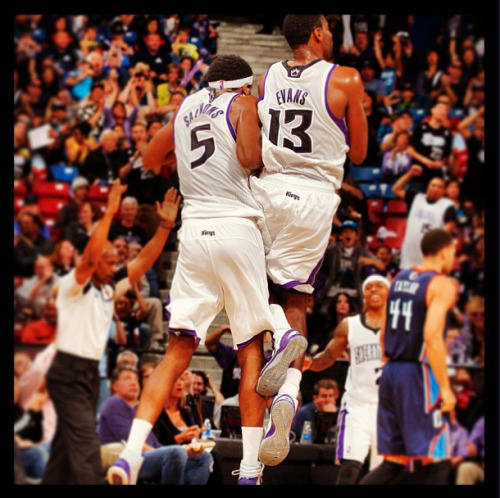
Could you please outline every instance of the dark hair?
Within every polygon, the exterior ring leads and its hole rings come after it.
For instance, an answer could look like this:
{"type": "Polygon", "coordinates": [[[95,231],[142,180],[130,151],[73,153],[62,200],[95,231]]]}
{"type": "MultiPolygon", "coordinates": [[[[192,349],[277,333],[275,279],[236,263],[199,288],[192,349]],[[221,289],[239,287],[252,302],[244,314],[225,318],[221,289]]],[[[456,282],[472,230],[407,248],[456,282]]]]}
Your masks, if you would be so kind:
{"type": "Polygon", "coordinates": [[[194,375],[200,376],[203,380],[203,381],[205,388],[208,386],[208,379],[206,373],[203,371],[197,370],[193,370],[192,373],[194,375]]]}
{"type": "Polygon", "coordinates": [[[114,369],[111,375],[110,380],[111,385],[115,383],[119,378],[122,372],[125,371],[129,371],[134,372],[139,378],[139,371],[134,367],[130,365],[120,365],[114,369]]]}
{"type": "Polygon", "coordinates": [[[421,241],[421,249],[424,256],[429,256],[436,255],[440,251],[453,243],[453,238],[451,234],[442,229],[431,229],[424,234],[421,241]]]}
{"type": "Polygon", "coordinates": [[[292,50],[299,46],[307,43],[314,29],[322,26],[323,17],[325,16],[318,14],[316,15],[287,15],[284,20],[283,25],[283,34],[289,45],[292,50]]]}
{"type": "Polygon", "coordinates": [[[215,58],[211,64],[206,74],[205,78],[207,82],[211,82],[221,80],[231,80],[244,78],[252,76],[253,72],[250,66],[244,59],[237,55],[220,55],[215,58]]]}
{"type": "Polygon", "coordinates": [[[320,388],[327,389],[333,389],[337,391],[338,393],[339,389],[338,383],[335,379],[323,378],[325,379],[321,379],[314,384],[313,389],[313,395],[318,395],[319,391],[320,388]]]}
{"type": "Polygon", "coordinates": [[[92,128],[88,121],[84,121],[77,123],[74,127],[74,129],[76,129],[80,131],[85,137],[88,137],[92,128]]]}

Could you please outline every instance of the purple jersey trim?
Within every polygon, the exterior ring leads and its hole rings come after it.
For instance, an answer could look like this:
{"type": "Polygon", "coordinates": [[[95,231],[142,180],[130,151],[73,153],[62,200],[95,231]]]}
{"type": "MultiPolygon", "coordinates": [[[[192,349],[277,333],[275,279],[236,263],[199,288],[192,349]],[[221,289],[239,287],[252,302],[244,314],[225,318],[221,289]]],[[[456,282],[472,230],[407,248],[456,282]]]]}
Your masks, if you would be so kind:
{"type": "Polygon", "coordinates": [[[201,339],[197,336],[196,331],[187,329],[173,328],[168,327],[168,332],[170,335],[181,336],[186,336],[195,338],[197,343],[199,343],[201,339]]]}
{"type": "Polygon", "coordinates": [[[265,95],[266,82],[270,69],[270,67],[269,67],[266,72],[264,78],[262,88],[262,95],[258,98],[258,102],[262,101],[264,99],[265,95]]]}
{"type": "Polygon", "coordinates": [[[242,94],[235,94],[230,101],[227,107],[226,118],[226,122],[230,133],[235,141],[236,141],[236,133],[234,129],[230,120],[230,110],[233,103],[235,99],[236,98],[242,94]]]}
{"type": "Polygon", "coordinates": [[[334,64],[329,73],[326,82],[324,92],[325,102],[325,106],[329,115],[342,132],[345,138],[346,143],[349,147],[349,139],[347,127],[344,119],[337,118],[332,112],[328,104],[328,86],[331,75],[335,69],[339,65],[334,64]]]}
{"type": "Polygon", "coordinates": [[[257,337],[258,336],[254,336],[254,337],[245,342],[237,344],[237,349],[240,350],[244,348],[254,341],[257,337]]]}
{"type": "Polygon", "coordinates": [[[339,428],[337,444],[337,459],[339,459],[343,458],[344,448],[345,425],[345,419],[347,414],[346,410],[342,410],[339,416],[340,417],[339,424],[338,423],[339,428]]]}
{"type": "Polygon", "coordinates": [[[301,282],[296,280],[292,281],[289,282],[281,286],[283,289],[288,290],[299,285],[309,284],[312,285],[321,266],[324,258],[321,258],[314,269],[312,271],[309,277],[306,282],[301,282]]]}

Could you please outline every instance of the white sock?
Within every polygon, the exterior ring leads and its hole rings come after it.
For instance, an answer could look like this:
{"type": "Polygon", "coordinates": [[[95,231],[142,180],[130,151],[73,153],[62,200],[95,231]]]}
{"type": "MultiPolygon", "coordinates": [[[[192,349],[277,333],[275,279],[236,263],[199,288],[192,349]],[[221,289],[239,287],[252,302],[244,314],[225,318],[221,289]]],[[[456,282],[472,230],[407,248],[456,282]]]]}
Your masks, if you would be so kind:
{"type": "Polygon", "coordinates": [[[152,424],[147,421],[142,419],[134,418],[129,435],[126,445],[125,450],[132,453],[140,456],[142,454],[142,450],[148,436],[152,429],[152,424]]]}
{"type": "Polygon", "coordinates": [[[255,467],[260,465],[258,457],[261,442],[263,435],[263,427],[242,427],[242,438],[243,458],[241,462],[245,467],[255,467]]]}
{"type": "Polygon", "coordinates": [[[278,391],[278,395],[287,394],[293,398],[293,399],[297,400],[302,376],[302,372],[295,368],[288,368],[285,382],[278,391]]]}
{"type": "Polygon", "coordinates": [[[289,323],[287,319],[283,309],[280,305],[276,304],[271,304],[270,309],[273,316],[275,328],[274,336],[275,344],[279,344],[279,339],[289,330],[292,328],[289,323]]]}

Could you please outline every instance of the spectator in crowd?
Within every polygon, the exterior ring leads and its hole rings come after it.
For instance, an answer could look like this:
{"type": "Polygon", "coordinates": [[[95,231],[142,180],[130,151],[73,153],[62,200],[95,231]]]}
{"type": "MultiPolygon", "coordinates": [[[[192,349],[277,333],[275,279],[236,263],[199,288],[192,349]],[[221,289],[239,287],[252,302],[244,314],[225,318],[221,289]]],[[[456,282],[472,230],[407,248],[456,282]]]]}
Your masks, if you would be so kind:
{"type": "Polygon", "coordinates": [[[98,221],[93,213],[91,203],[85,202],[78,206],[77,217],[77,221],[70,222],[62,231],[62,238],[71,242],[80,256],[82,254],[91,236],[95,229],[97,221],[98,221]]]}
{"type": "Polygon", "coordinates": [[[326,280],[323,288],[318,297],[318,302],[323,310],[327,308],[332,298],[340,291],[346,292],[352,298],[354,311],[359,311],[362,304],[361,288],[363,277],[363,268],[368,265],[376,266],[381,271],[384,267],[383,263],[374,256],[364,247],[359,244],[359,232],[357,223],[349,220],[343,222],[339,229],[339,241],[327,247],[325,254],[322,270],[326,275],[326,280]]]}
{"type": "MultiPolygon", "coordinates": [[[[71,188],[73,198],[62,207],[57,216],[54,225],[56,229],[62,230],[71,223],[78,221],[78,213],[80,206],[88,202],[88,197],[90,185],[88,180],[82,176],[78,176],[72,181],[71,188]]],[[[93,215],[96,219],[102,215],[101,209],[97,205],[90,203],[91,205],[93,215]]]]}
{"type": "Polygon", "coordinates": [[[440,92],[445,93],[449,96],[453,107],[462,107],[465,94],[467,81],[463,78],[463,62],[459,59],[450,61],[446,71],[441,77],[440,81],[441,85],[440,92]]]}
{"type": "Polygon", "coordinates": [[[391,130],[383,135],[380,140],[380,147],[382,154],[392,150],[396,144],[396,139],[400,132],[407,132],[410,136],[414,125],[414,121],[411,112],[407,110],[403,110],[393,114],[392,117],[391,130]]]}
{"type": "Polygon", "coordinates": [[[164,409],[161,413],[153,427],[153,432],[160,443],[167,446],[178,445],[187,445],[189,473],[196,476],[197,483],[207,484],[210,477],[210,468],[214,461],[212,453],[208,453],[203,450],[203,446],[195,443],[201,439],[201,435],[204,428],[200,425],[196,424],[192,410],[186,409],[185,400],[185,391],[184,382],[179,378],[174,386],[171,394],[164,409]]]}
{"type": "Polygon", "coordinates": [[[474,295],[484,296],[486,291],[485,282],[485,239],[484,235],[479,235],[470,245],[466,252],[466,256],[460,264],[459,273],[459,278],[462,286],[461,295],[461,300],[467,300],[474,295]]]}
{"type": "Polygon", "coordinates": [[[451,155],[452,135],[450,129],[445,126],[448,114],[448,106],[442,102],[438,102],[431,108],[431,117],[429,121],[424,120],[417,124],[412,133],[409,151],[408,151],[414,162],[422,167],[422,172],[418,177],[414,177],[410,185],[413,190],[423,192],[428,184],[430,179],[438,176],[443,177],[448,171],[450,155],[451,155]]]}
{"type": "Polygon", "coordinates": [[[368,148],[366,158],[360,165],[376,166],[380,164],[381,157],[380,150],[377,138],[377,131],[382,119],[383,115],[377,104],[377,99],[376,94],[370,89],[364,91],[363,106],[368,122],[368,148]]]}
{"type": "Polygon", "coordinates": [[[126,347],[132,350],[141,356],[143,351],[148,349],[151,341],[152,332],[150,326],[145,322],[146,318],[147,306],[135,283],[132,291],[120,297],[115,300],[115,313],[123,325],[127,338],[126,347]],[[136,301],[138,305],[137,309],[133,309],[136,301]]]}
{"type": "Polygon", "coordinates": [[[210,375],[200,370],[194,370],[193,373],[193,395],[192,395],[194,403],[191,405],[190,400],[187,400],[189,406],[195,406],[198,415],[197,422],[201,427],[204,423],[204,421],[208,418],[213,426],[213,418],[214,412],[221,404],[225,399],[221,392],[217,388],[210,377],[210,375]],[[212,393],[210,396],[208,393],[209,389],[212,393]]]}
{"type": "Polygon", "coordinates": [[[32,401],[28,409],[24,410],[19,404],[19,383],[18,379],[14,374],[14,440],[20,451],[21,459],[25,472],[28,477],[40,480],[43,476],[48,458],[48,454],[45,448],[37,443],[41,442],[43,432],[42,427],[42,406],[43,400],[39,397],[32,401]]]}
{"type": "Polygon", "coordinates": [[[93,82],[93,71],[89,61],[85,59],[78,61],[76,65],[71,70],[67,72],[64,82],[65,86],[70,90],[72,96],[78,103],[90,94],[91,89],[93,82]]]}
{"type": "Polygon", "coordinates": [[[47,345],[53,342],[55,338],[57,330],[57,311],[54,298],[48,298],[43,309],[42,316],[39,320],[35,320],[28,323],[23,329],[20,342],[28,344],[47,345]]]}
{"type": "Polygon", "coordinates": [[[68,273],[75,266],[78,254],[72,242],[62,238],[56,245],[51,255],[51,261],[54,267],[54,271],[58,276],[62,276],[68,273]]]}
{"type": "Polygon", "coordinates": [[[96,184],[101,183],[110,184],[114,179],[118,178],[120,169],[127,164],[128,158],[125,152],[118,149],[117,144],[118,138],[116,133],[109,129],[103,131],[100,137],[100,146],[88,154],[80,171],[90,184],[96,184]]]}
{"type": "Polygon", "coordinates": [[[463,101],[463,107],[466,111],[466,115],[469,115],[478,110],[484,105],[485,101],[485,91],[484,72],[484,68],[478,72],[477,76],[470,78],[468,83],[467,88],[463,101]]]}
{"type": "Polygon", "coordinates": [[[465,306],[465,314],[460,339],[465,345],[466,356],[465,361],[472,361],[477,365],[484,365],[485,330],[485,310],[484,297],[475,295],[471,297],[467,302],[465,306]]]}
{"type": "Polygon", "coordinates": [[[460,122],[458,128],[460,132],[466,140],[468,161],[466,171],[463,180],[462,189],[464,197],[470,199],[475,205],[478,210],[484,208],[484,198],[483,191],[484,181],[486,177],[485,172],[485,149],[484,145],[485,137],[484,112],[484,107],[480,107],[475,113],[473,113],[460,122]]]}
{"type": "Polygon", "coordinates": [[[177,31],[176,37],[172,44],[171,49],[173,59],[173,63],[174,62],[178,63],[183,56],[188,56],[196,61],[201,57],[198,51],[198,47],[194,43],[190,42],[190,35],[189,37],[190,29],[188,26],[180,26],[177,31]]]}
{"type": "Polygon", "coordinates": [[[54,288],[58,281],[58,277],[54,272],[54,268],[48,256],[38,256],[35,261],[34,266],[34,275],[30,278],[25,279],[19,288],[15,292],[15,297],[21,306],[26,309],[27,314],[37,319],[42,317],[46,302],[49,298],[53,297],[54,288]]]}
{"type": "Polygon", "coordinates": [[[394,256],[391,248],[388,245],[382,244],[377,247],[375,251],[376,256],[384,265],[384,269],[380,270],[375,267],[371,266],[365,266],[365,278],[373,274],[379,274],[385,277],[391,282],[400,270],[399,266],[394,260],[394,256]]]}
{"type": "Polygon", "coordinates": [[[137,51],[133,57],[134,65],[138,62],[141,62],[148,65],[150,69],[150,77],[155,85],[156,87],[166,76],[166,70],[167,66],[172,60],[170,43],[167,38],[162,39],[162,35],[157,32],[149,32],[144,39],[145,47],[137,51]]]}
{"type": "Polygon", "coordinates": [[[67,163],[78,167],[82,166],[89,152],[97,148],[100,144],[93,138],[89,137],[91,128],[89,123],[86,121],[82,121],[82,122],[75,124],[72,129],[72,134],[66,139],[64,144],[65,148],[67,163]]]}
{"type": "Polygon", "coordinates": [[[363,62],[360,70],[360,74],[362,79],[364,88],[373,91],[376,95],[376,100],[377,104],[381,104],[386,96],[386,86],[381,80],[377,78],[377,66],[375,62],[371,60],[367,60],[363,62]]]}
{"type": "Polygon", "coordinates": [[[382,172],[385,178],[389,180],[392,183],[395,179],[400,177],[410,169],[412,159],[409,153],[410,139],[410,133],[407,131],[399,131],[395,136],[395,144],[393,148],[385,153],[382,160],[382,172]]]}
{"type": "MultiPolygon", "coordinates": [[[[152,432],[147,438],[142,456],[143,462],[137,477],[142,481],[156,481],[163,485],[204,484],[208,481],[209,467],[212,460],[210,454],[201,450],[200,457],[189,457],[189,451],[179,445],[162,445],[152,432]],[[199,475],[197,465],[192,462],[204,461],[203,474],[199,475]]],[[[100,413],[98,431],[101,444],[106,444],[120,442],[126,439],[133,419],[140,392],[139,376],[137,369],[129,366],[123,366],[114,370],[111,380],[111,387],[113,394],[103,405],[100,413]]]]}
{"type": "Polygon", "coordinates": [[[28,211],[24,211],[19,214],[18,219],[20,233],[14,239],[14,274],[18,276],[29,277],[33,276],[35,269],[35,261],[39,255],[43,255],[47,256],[51,254],[55,245],[52,239],[46,237],[40,233],[40,219],[28,211]]]}
{"type": "Polygon", "coordinates": [[[145,229],[137,223],[138,211],[138,200],[131,196],[123,197],[121,204],[119,219],[111,225],[109,233],[109,240],[112,241],[119,236],[124,236],[130,244],[133,243],[137,243],[143,246],[146,244],[149,238],[145,229]]]}
{"type": "Polygon", "coordinates": [[[337,381],[333,379],[326,378],[318,381],[314,384],[312,401],[301,406],[296,412],[292,426],[292,430],[295,434],[298,442],[301,438],[304,422],[310,421],[315,423],[317,412],[329,412],[334,413],[338,411],[338,400],[340,393],[337,381]]]}
{"type": "Polygon", "coordinates": [[[40,61],[46,58],[50,58],[54,63],[60,73],[64,75],[75,68],[77,62],[80,58],[73,44],[73,38],[72,34],[69,30],[65,29],[54,32],[51,36],[46,48],[38,55],[37,60],[40,61]]]}
{"type": "Polygon", "coordinates": [[[368,215],[367,199],[359,183],[352,177],[347,174],[342,183],[339,194],[341,198],[341,202],[333,220],[333,226],[338,228],[343,221],[350,220],[355,221],[358,225],[360,236],[360,243],[365,244],[366,235],[372,230],[372,225],[368,215]]]}
{"type": "Polygon", "coordinates": [[[426,65],[424,69],[418,73],[416,83],[416,94],[419,107],[427,109],[431,107],[431,103],[435,100],[441,91],[441,79],[443,72],[441,68],[439,52],[435,49],[430,49],[426,55],[426,65]]]}
{"type": "Polygon", "coordinates": [[[138,369],[139,367],[140,359],[136,353],[130,349],[124,349],[117,354],[115,369],[123,365],[127,365],[134,368],[138,369]]]}
{"type": "Polygon", "coordinates": [[[231,334],[230,326],[223,326],[216,329],[208,335],[205,342],[205,346],[209,352],[215,359],[222,370],[222,376],[220,390],[225,399],[231,397],[238,393],[239,384],[241,376],[241,368],[239,365],[236,353],[233,347],[222,341],[222,337],[226,334],[231,334]]]}
{"type": "Polygon", "coordinates": [[[89,95],[84,98],[79,102],[77,110],[77,117],[80,122],[87,121],[91,128],[89,136],[97,140],[103,131],[104,117],[104,109],[106,102],[105,86],[102,80],[94,80],[92,83],[89,95]]]}
{"type": "Polygon", "coordinates": [[[405,200],[408,206],[408,220],[401,251],[400,268],[405,269],[422,262],[422,255],[420,247],[420,241],[424,233],[433,228],[442,228],[451,233],[455,230],[457,223],[456,211],[451,200],[445,197],[445,180],[440,177],[434,177],[429,181],[425,192],[416,192],[410,189],[406,190],[406,186],[410,184],[413,178],[422,175],[423,170],[421,166],[413,165],[408,172],[401,176],[393,185],[392,191],[396,197],[405,200]]]}
{"type": "Polygon", "coordinates": [[[32,357],[25,352],[18,352],[14,354],[14,361],[13,359],[14,367],[14,375],[19,378],[27,371],[28,371],[32,364],[32,357]]]}
{"type": "Polygon", "coordinates": [[[28,194],[24,199],[23,205],[14,221],[14,236],[16,237],[20,235],[21,231],[20,227],[19,220],[22,214],[27,212],[31,214],[35,217],[38,226],[38,230],[41,235],[46,238],[50,238],[51,234],[50,230],[47,224],[43,221],[43,217],[38,200],[36,196],[32,194],[28,194]]]}
{"type": "Polygon", "coordinates": [[[467,453],[465,461],[460,464],[457,469],[455,485],[470,485],[483,483],[485,477],[484,470],[485,448],[485,436],[484,427],[485,421],[483,416],[477,420],[467,440],[467,453]]]}
{"type": "Polygon", "coordinates": [[[117,100],[110,106],[105,106],[104,112],[105,116],[103,125],[103,129],[113,129],[116,125],[120,125],[123,127],[125,138],[130,141],[131,137],[131,129],[135,121],[136,121],[139,110],[139,105],[135,105],[128,113],[125,103],[121,100],[117,100]]]}
{"type": "Polygon", "coordinates": [[[189,37],[193,39],[198,39],[203,47],[212,55],[217,54],[217,45],[218,35],[217,28],[208,15],[196,15],[191,22],[189,37]]]}
{"type": "Polygon", "coordinates": [[[181,86],[181,67],[176,63],[173,62],[167,65],[166,81],[159,84],[157,88],[157,104],[158,108],[165,110],[164,108],[169,104],[173,93],[176,92],[180,92],[184,97],[188,94],[187,90],[181,86]]]}

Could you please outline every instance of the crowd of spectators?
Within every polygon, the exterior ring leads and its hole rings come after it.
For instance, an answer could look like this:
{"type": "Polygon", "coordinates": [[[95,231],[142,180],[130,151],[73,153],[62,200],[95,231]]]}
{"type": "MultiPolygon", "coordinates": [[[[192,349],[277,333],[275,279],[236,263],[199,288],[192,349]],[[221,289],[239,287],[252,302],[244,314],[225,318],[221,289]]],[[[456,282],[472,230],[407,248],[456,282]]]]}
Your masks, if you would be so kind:
{"type": "MultiPolygon", "coordinates": [[[[14,15],[14,289],[15,343],[48,345],[53,339],[57,322],[53,297],[58,277],[70,271],[83,249],[102,211],[97,197],[88,198],[93,188],[105,187],[118,177],[128,185],[127,196],[110,233],[117,248],[123,247],[125,260],[132,257],[156,230],[155,204],[171,185],[178,186],[175,162],[167,162],[158,170],[146,171],[142,166],[141,151],[157,130],[170,119],[184,97],[204,86],[203,76],[217,52],[217,22],[205,15],[25,15],[14,15]],[[65,181],[69,193],[55,209],[42,201],[41,184],[65,181]],[[61,180],[59,171],[62,166],[69,176],[61,180]]],[[[449,341],[449,358],[460,399],[456,419],[470,431],[483,412],[483,376],[485,341],[485,194],[484,114],[485,80],[483,17],[462,15],[327,15],[334,38],[334,62],[358,68],[365,88],[363,103],[368,120],[369,140],[367,157],[361,165],[348,164],[341,194],[342,202],[332,225],[331,244],[316,280],[316,292],[311,298],[308,320],[311,352],[324,348],[340,314],[360,312],[359,281],[375,272],[392,279],[399,268],[402,241],[393,243],[386,210],[393,186],[417,164],[423,171],[406,185],[414,194],[425,193],[428,180],[440,175],[446,182],[445,196],[453,202],[456,215],[450,229],[456,239],[457,257],[453,276],[457,285],[457,303],[454,315],[455,334],[449,341]],[[356,180],[356,172],[367,166],[380,171],[370,179],[356,180]],[[377,212],[369,209],[369,202],[385,197],[377,212]],[[378,194],[364,188],[376,184],[378,194]]],[[[138,353],[163,342],[160,290],[166,283],[161,261],[140,285],[116,303],[116,321],[123,329],[110,331],[110,363],[103,375],[110,375],[118,351],[126,347],[138,353]]]]}

